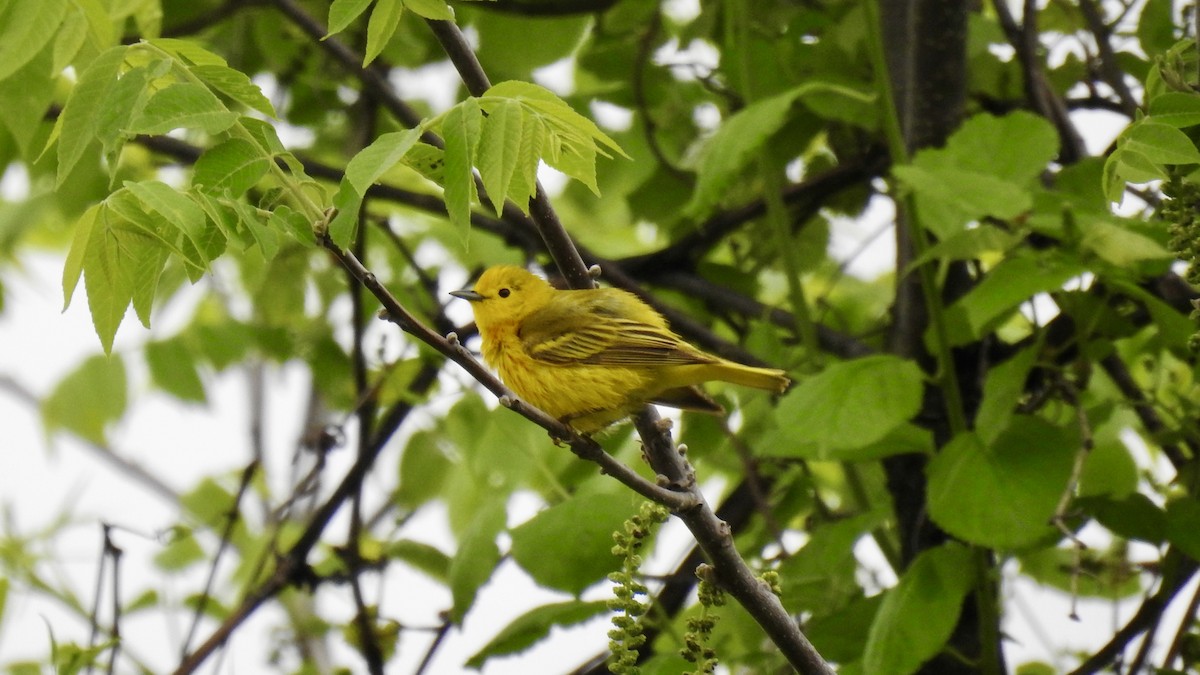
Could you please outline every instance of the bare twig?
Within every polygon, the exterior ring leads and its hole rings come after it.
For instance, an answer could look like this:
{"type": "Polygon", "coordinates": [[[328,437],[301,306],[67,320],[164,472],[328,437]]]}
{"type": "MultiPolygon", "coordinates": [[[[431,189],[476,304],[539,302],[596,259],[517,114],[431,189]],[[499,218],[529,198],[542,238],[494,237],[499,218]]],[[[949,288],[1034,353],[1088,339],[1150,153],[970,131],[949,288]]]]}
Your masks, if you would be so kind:
{"type": "Polygon", "coordinates": [[[1112,29],[1105,22],[1100,9],[1094,0],[1080,0],[1079,7],[1095,40],[1098,52],[1100,73],[1104,80],[1115,92],[1120,102],[1122,111],[1127,116],[1133,119],[1138,108],[1138,103],[1127,84],[1124,71],[1118,62],[1116,54],[1111,43],[1112,29]]]}
{"type": "MultiPolygon", "coordinates": [[[[401,400],[384,413],[371,440],[369,454],[358,458],[330,496],[314,512],[300,537],[277,562],[274,573],[247,594],[240,603],[201,646],[182,660],[175,673],[180,674],[193,672],[229,638],[236,629],[265,603],[289,585],[311,581],[306,558],[334,516],[348,498],[359,488],[380,452],[414,407],[406,400],[401,400]]],[[[425,363],[409,383],[409,391],[418,396],[424,394],[436,380],[441,364],[425,363]]]]}
{"type": "MultiPolygon", "coordinates": [[[[1165,426],[1154,407],[1146,400],[1145,396],[1129,372],[1123,360],[1115,354],[1110,354],[1101,359],[1102,367],[1133,407],[1147,432],[1153,436],[1164,430],[1165,426]]],[[[1182,448],[1172,443],[1164,442],[1160,447],[1177,471],[1186,465],[1189,461],[1182,448]]],[[[1195,455],[1197,448],[1191,446],[1190,451],[1195,455]]]]}
{"type": "Polygon", "coordinates": [[[426,671],[453,624],[443,612],[442,622],[435,634],[433,639],[427,649],[414,675],[423,675],[426,671]]]}
{"type": "Polygon", "coordinates": [[[1093,653],[1069,675],[1091,675],[1104,669],[1120,655],[1129,643],[1154,623],[1166,607],[1186,584],[1193,578],[1197,570],[1197,563],[1187,558],[1171,547],[1162,558],[1163,575],[1158,591],[1146,598],[1130,620],[1112,636],[1108,643],[1093,653]]]}
{"type": "Polygon", "coordinates": [[[1085,545],[1068,526],[1066,522],[1068,508],[1075,495],[1086,461],[1094,447],[1094,442],[1090,420],[1079,399],[1078,391],[1074,384],[1064,377],[1060,377],[1057,386],[1067,403],[1075,408],[1080,435],[1080,446],[1075,455],[1071,473],[1067,483],[1063,490],[1051,521],[1071,543],[1074,557],[1070,580],[1071,602],[1069,618],[1079,621],[1077,609],[1078,599],[1078,582],[1085,545]]]}
{"type": "Polygon", "coordinates": [[[658,139],[658,124],[650,110],[645,95],[645,77],[654,49],[655,41],[662,27],[662,17],[661,10],[655,10],[652,15],[649,23],[638,40],[638,47],[631,78],[631,91],[635,107],[641,115],[643,133],[647,146],[659,163],[667,172],[685,185],[694,185],[694,176],[681,168],[673,161],[667,157],[658,139]]]}
{"type": "Polygon", "coordinates": [[[214,585],[219,564],[232,539],[233,529],[240,520],[240,505],[261,463],[255,459],[243,470],[235,498],[225,516],[225,522],[220,537],[220,543],[209,567],[208,575],[202,592],[197,603],[189,628],[181,648],[181,658],[186,656],[204,613],[214,585]]]}
{"type": "Polygon", "coordinates": [[[1184,640],[1195,624],[1197,619],[1197,612],[1200,608],[1200,586],[1198,586],[1181,618],[1179,627],[1165,656],[1160,664],[1160,668],[1165,671],[1171,668],[1175,660],[1179,656],[1184,640]]]}
{"type": "Polygon", "coordinates": [[[113,643],[109,656],[107,671],[108,675],[113,675],[115,672],[116,662],[121,650],[121,639],[120,620],[122,615],[121,608],[120,572],[123,550],[114,544],[111,537],[111,530],[106,524],[104,527],[105,555],[112,559],[112,573],[111,577],[112,593],[112,609],[111,634],[113,643]]]}
{"type": "Polygon", "coordinates": [[[1032,108],[1055,125],[1060,139],[1060,161],[1065,164],[1071,164],[1086,156],[1086,147],[1078,130],[1067,114],[1068,108],[1063,100],[1053,89],[1042,68],[1037,20],[1037,3],[1033,0],[1024,0],[1022,24],[1018,27],[1005,0],[994,0],[992,4],[1002,27],[1010,43],[1015,49],[1024,73],[1026,96],[1032,108]]]}

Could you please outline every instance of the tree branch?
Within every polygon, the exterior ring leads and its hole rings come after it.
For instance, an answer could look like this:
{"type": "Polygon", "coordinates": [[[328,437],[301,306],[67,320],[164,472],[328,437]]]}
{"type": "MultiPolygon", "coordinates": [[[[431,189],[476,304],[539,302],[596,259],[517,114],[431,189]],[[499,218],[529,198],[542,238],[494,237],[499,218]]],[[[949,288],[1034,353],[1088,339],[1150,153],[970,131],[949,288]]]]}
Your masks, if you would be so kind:
{"type": "Polygon", "coordinates": [[[1112,30],[1105,22],[1094,0],[1079,0],[1079,7],[1095,40],[1098,52],[1100,73],[1104,80],[1115,92],[1120,102],[1122,113],[1132,119],[1135,115],[1138,108],[1138,104],[1124,78],[1124,72],[1119,63],[1110,41],[1112,30]]]}
{"type": "Polygon", "coordinates": [[[1014,47],[1021,65],[1025,80],[1026,97],[1031,107],[1054,124],[1060,139],[1060,161],[1064,164],[1072,164],[1087,156],[1086,146],[1076,127],[1069,117],[1067,107],[1062,98],[1055,93],[1043,71],[1039,49],[1039,36],[1036,20],[1038,8],[1035,0],[1025,0],[1021,27],[1017,25],[1005,0],[993,0],[993,8],[1010,44],[1014,47]]]}
{"type": "Polygon", "coordinates": [[[1132,618],[1102,647],[1081,663],[1070,675],[1090,675],[1101,671],[1114,661],[1130,642],[1158,620],[1161,613],[1166,607],[1195,574],[1197,570],[1197,562],[1185,557],[1172,547],[1163,558],[1163,576],[1158,590],[1144,601],[1132,618]]]}

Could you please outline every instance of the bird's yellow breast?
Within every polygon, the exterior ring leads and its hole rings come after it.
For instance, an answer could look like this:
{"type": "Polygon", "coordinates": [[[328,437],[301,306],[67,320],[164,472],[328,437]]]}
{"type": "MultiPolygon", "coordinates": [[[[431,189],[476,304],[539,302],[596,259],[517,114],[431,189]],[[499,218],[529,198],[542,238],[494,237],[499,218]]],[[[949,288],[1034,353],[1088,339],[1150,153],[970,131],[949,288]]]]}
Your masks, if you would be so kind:
{"type": "Polygon", "coordinates": [[[653,381],[653,375],[648,369],[581,365],[558,365],[537,361],[525,349],[513,324],[491,325],[483,335],[482,350],[485,362],[497,371],[501,379],[517,396],[555,418],[569,422],[577,429],[585,433],[597,430],[628,415],[644,402],[644,393],[653,381]]]}

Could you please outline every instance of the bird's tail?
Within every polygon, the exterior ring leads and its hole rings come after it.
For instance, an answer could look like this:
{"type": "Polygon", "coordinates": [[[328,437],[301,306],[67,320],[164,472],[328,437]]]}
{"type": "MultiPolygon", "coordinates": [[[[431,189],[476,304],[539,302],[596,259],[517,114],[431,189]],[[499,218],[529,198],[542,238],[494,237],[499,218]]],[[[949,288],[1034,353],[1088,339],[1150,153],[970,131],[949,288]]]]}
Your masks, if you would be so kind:
{"type": "Polygon", "coordinates": [[[754,367],[727,361],[714,365],[715,373],[715,379],[739,385],[771,391],[777,393],[783,393],[792,382],[784,371],[778,369],[754,367]]]}

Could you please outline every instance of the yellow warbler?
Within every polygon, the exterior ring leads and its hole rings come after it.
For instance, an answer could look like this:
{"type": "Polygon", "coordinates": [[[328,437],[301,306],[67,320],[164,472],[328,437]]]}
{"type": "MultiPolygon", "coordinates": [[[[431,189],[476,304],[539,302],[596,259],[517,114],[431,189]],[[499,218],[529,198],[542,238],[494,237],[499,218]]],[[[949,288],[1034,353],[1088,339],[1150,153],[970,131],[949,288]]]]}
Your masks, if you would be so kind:
{"type": "Polygon", "coordinates": [[[472,289],[450,293],[471,302],[482,341],[483,359],[518,396],[583,433],[592,433],[628,416],[648,402],[717,413],[723,410],[694,386],[713,379],[782,393],[790,381],[782,370],[745,366],[704,352],[681,340],[661,315],[631,293],[619,289],[557,290],[544,280],[517,266],[495,266],[484,272],[472,289]]]}

